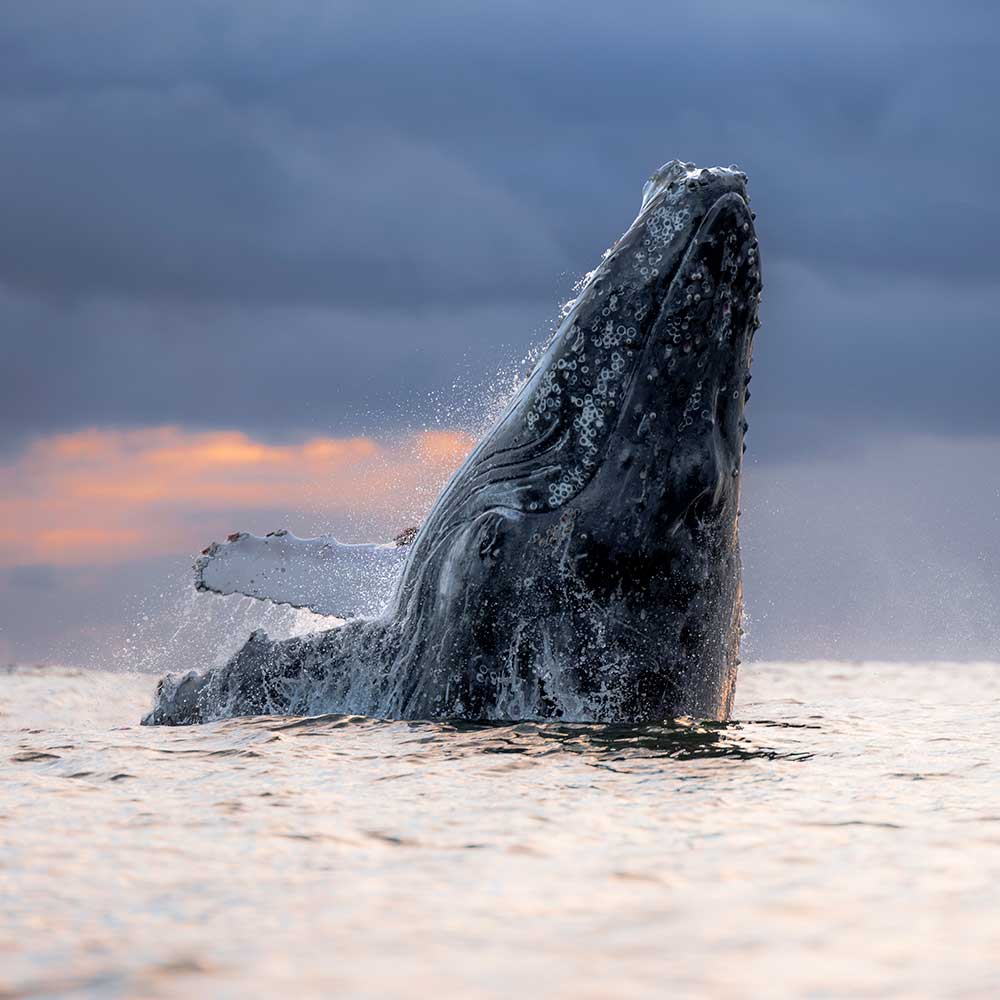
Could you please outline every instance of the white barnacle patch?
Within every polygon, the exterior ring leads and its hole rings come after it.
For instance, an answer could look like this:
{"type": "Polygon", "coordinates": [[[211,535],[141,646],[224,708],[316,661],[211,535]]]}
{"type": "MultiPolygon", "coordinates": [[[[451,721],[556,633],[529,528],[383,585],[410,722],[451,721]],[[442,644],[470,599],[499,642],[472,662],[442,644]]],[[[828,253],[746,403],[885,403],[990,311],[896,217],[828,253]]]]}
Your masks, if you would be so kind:
{"type": "Polygon", "coordinates": [[[583,487],[596,463],[602,433],[622,392],[622,387],[639,335],[639,329],[635,324],[645,313],[645,308],[634,322],[623,316],[620,321],[610,314],[620,312],[628,286],[622,286],[610,292],[605,305],[589,329],[589,334],[574,323],[566,337],[567,349],[563,355],[555,360],[539,381],[526,416],[527,429],[535,432],[561,419],[570,420],[575,439],[575,459],[560,471],[559,478],[549,484],[546,506],[556,508],[562,506],[583,487]]]}
{"type": "Polygon", "coordinates": [[[685,407],[678,424],[678,429],[683,430],[691,426],[694,422],[694,418],[702,408],[702,401],[703,381],[698,381],[694,385],[691,393],[686,400],[685,407]]]}
{"type": "MultiPolygon", "coordinates": [[[[562,352],[536,384],[526,415],[527,429],[535,434],[562,421],[573,432],[568,446],[561,450],[563,462],[539,507],[560,508],[583,488],[597,464],[602,441],[623,398],[644,323],[650,311],[649,295],[635,296],[635,292],[659,278],[669,247],[690,222],[693,211],[684,204],[685,195],[680,187],[654,205],[654,198],[647,199],[629,232],[642,225],[642,234],[631,243],[632,278],[614,286],[604,264],[581,281],[579,297],[563,309],[567,329],[562,352]]],[[[699,284],[690,291],[692,303],[715,291],[699,284]]],[[[678,328],[672,341],[686,351],[691,349],[686,337],[678,328]]],[[[654,185],[659,195],[667,179],[665,174],[654,185]]],[[[666,357],[667,372],[674,370],[674,360],[666,357]]],[[[628,234],[614,246],[621,247],[628,234]]],[[[660,377],[659,369],[651,377],[660,377]]]]}
{"type": "MultiPolygon", "coordinates": [[[[690,218],[691,212],[687,207],[678,208],[664,203],[650,213],[646,221],[646,235],[643,241],[643,247],[647,253],[647,258],[651,258],[657,251],[666,246],[683,228],[690,218]]],[[[662,257],[656,257],[658,262],[662,257]]],[[[651,259],[647,262],[653,264],[651,259]]]]}
{"type": "Polygon", "coordinates": [[[528,427],[533,430],[539,422],[545,419],[549,415],[553,415],[559,407],[559,403],[562,392],[562,387],[559,381],[560,370],[565,370],[565,362],[561,358],[557,366],[550,368],[540,381],[532,406],[529,410],[526,419],[528,427]]]}

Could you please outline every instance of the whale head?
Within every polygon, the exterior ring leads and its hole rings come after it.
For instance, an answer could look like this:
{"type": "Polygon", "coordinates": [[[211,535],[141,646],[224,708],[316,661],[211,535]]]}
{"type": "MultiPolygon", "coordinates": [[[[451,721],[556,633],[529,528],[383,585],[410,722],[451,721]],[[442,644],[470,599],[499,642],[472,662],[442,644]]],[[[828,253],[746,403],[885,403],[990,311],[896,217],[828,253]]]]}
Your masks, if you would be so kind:
{"type": "Polygon", "coordinates": [[[726,513],[737,502],[745,425],[743,415],[761,284],[758,248],[746,188],[746,175],[734,167],[705,169],[672,160],[654,173],[644,187],[640,214],[586,283],[559,331],[562,348],[539,364],[538,386],[526,421],[547,430],[553,426],[568,434],[559,480],[549,483],[544,505],[589,520],[619,556],[674,550],[679,533],[726,513]]]}
{"type": "Polygon", "coordinates": [[[761,284],[758,249],[744,174],[734,167],[703,168],[672,160],[654,173],[643,189],[639,215],[584,281],[533,372],[442,493],[416,539],[388,616],[441,671],[415,671],[398,695],[401,715],[476,715],[476,705],[506,705],[510,717],[550,716],[633,721],[688,713],[723,719],[730,709],[738,654],[741,612],[740,560],[737,529],[745,402],[761,284]]]}

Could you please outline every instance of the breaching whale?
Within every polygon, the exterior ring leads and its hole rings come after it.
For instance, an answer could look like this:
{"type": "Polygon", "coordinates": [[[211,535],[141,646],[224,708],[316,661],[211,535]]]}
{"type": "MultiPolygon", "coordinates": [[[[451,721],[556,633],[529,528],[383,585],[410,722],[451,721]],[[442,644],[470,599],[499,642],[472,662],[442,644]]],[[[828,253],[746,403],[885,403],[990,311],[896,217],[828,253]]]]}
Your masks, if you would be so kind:
{"type": "MultiPolygon", "coordinates": [[[[308,589],[344,593],[339,574],[366,561],[389,582],[389,599],[379,612],[315,634],[275,642],[259,631],[220,669],[163,678],[146,724],[187,724],[235,715],[353,713],[386,718],[651,722],[684,715],[723,720],[731,713],[741,633],[742,601],[738,527],[745,405],[761,284],[758,246],[742,171],[670,161],[645,184],[639,215],[583,282],[530,376],[444,488],[412,542],[351,553],[330,538],[306,542],[281,533],[268,539],[232,536],[232,552],[214,545],[198,565],[201,587],[252,593],[239,576],[266,578],[266,558],[301,567],[303,583],[293,596],[257,592],[315,608],[308,589]]],[[[340,596],[318,609],[335,614],[340,596]]],[[[344,611],[367,610],[364,596],[344,611]]]]}

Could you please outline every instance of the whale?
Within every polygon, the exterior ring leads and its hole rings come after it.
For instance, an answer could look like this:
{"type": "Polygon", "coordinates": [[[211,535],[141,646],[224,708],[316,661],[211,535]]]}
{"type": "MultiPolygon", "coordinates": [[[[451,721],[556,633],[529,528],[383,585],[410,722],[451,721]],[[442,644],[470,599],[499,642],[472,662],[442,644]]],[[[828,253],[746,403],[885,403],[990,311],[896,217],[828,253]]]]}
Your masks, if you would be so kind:
{"type": "MultiPolygon", "coordinates": [[[[180,725],[248,715],[347,713],[383,718],[645,723],[686,716],[725,721],[732,711],[742,631],[742,580],[739,537],[741,479],[752,354],[762,288],[760,257],[745,173],[735,167],[705,167],[672,159],[645,182],[638,216],[578,285],[532,371],[445,486],[412,539],[352,554],[332,540],[233,535],[233,559],[224,562],[225,548],[210,548],[199,566],[202,588],[240,593],[241,583],[205,585],[212,560],[250,579],[258,557],[320,567],[300,575],[315,589],[349,565],[379,565],[381,596],[356,600],[368,612],[329,629],[278,641],[257,630],[224,666],[162,678],[145,724],[180,725]],[[234,556],[248,552],[242,571],[234,556]]],[[[325,611],[336,614],[336,600],[316,599],[325,611]]],[[[296,592],[298,606],[310,606],[310,597],[296,592]]],[[[331,594],[352,589],[330,584],[331,594]]]]}

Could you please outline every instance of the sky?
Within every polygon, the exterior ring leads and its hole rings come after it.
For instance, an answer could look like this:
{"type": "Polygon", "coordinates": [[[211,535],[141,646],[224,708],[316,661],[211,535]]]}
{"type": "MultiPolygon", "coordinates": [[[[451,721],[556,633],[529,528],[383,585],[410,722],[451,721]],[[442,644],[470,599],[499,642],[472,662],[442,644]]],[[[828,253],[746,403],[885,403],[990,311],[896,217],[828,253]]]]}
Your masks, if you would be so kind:
{"type": "Polygon", "coordinates": [[[51,0],[5,8],[0,34],[0,660],[127,665],[145,643],[182,668],[205,653],[175,641],[178,619],[223,615],[227,633],[253,628],[264,609],[191,603],[188,566],[200,547],[232,530],[335,531],[349,540],[385,539],[421,517],[551,325],[572,287],[635,216],[644,179],[668,158],[740,166],[749,173],[766,281],[755,353],[742,526],[750,658],[1000,659],[1000,270],[1000,204],[989,187],[1000,157],[995,99],[1000,90],[1000,16],[992,3],[814,2],[408,2],[51,0]]]}

